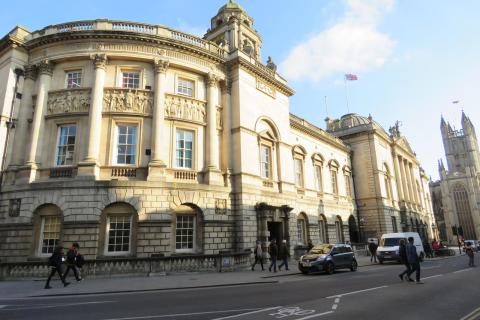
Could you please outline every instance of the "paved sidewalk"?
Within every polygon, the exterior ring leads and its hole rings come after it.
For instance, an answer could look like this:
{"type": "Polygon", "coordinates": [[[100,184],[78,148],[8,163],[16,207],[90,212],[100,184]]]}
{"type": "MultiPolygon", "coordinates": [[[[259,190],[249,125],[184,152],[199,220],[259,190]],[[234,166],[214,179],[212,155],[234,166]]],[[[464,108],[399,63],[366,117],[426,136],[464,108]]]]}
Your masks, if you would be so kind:
{"type": "MultiPolygon", "coordinates": [[[[46,279],[28,280],[4,281],[0,282],[0,300],[38,296],[61,295],[98,294],[105,293],[162,290],[224,286],[280,282],[289,281],[289,275],[294,275],[299,274],[296,261],[290,260],[290,271],[283,270],[276,272],[260,271],[260,266],[256,265],[256,270],[252,272],[249,268],[245,270],[221,273],[214,272],[204,273],[179,273],[164,275],[146,277],[142,276],[130,276],[106,278],[86,279],[80,282],[76,282],[72,274],[67,280],[71,282],[69,286],[64,288],[59,280],[55,280],[51,282],[52,289],[49,290],[43,289],[46,279]]],[[[358,264],[360,268],[368,266],[379,265],[370,263],[370,257],[357,255],[358,264]]],[[[445,258],[435,258],[428,261],[443,259],[445,258]]],[[[268,271],[268,264],[264,267],[268,271]]]]}

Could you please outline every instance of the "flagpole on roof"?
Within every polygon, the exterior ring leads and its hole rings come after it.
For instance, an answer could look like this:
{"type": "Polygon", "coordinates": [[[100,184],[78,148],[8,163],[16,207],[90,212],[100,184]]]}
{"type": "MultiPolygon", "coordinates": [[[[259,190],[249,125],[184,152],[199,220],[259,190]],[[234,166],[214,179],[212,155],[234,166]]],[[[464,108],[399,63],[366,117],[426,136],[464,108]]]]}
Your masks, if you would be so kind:
{"type": "Polygon", "coordinates": [[[350,113],[349,108],[348,89],[347,91],[347,74],[345,74],[344,77],[345,91],[346,105],[347,109],[347,113],[350,113]]]}

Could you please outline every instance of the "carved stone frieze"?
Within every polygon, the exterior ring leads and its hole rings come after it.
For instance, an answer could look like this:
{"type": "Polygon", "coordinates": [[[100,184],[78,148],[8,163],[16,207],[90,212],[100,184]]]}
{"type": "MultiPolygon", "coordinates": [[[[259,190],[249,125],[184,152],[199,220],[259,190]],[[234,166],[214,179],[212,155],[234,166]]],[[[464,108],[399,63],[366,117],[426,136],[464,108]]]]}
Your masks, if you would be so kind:
{"type": "Polygon", "coordinates": [[[197,100],[191,98],[180,96],[168,94],[167,93],[165,101],[165,116],[166,118],[186,120],[204,124],[206,123],[206,102],[197,100]]]}
{"type": "Polygon", "coordinates": [[[104,90],[103,108],[103,112],[120,112],[135,113],[147,115],[152,115],[153,99],[153,93],[150,91],[138,90],[132,89],[108,88],[104,90]]]}
{"type": "Polygon", "coordinates": [[[276,90],[270,85],[264,82],[257,78],[256,85],[257,89],[270,96],[274,98],[276,98],[276,90]]]}
{"type": "Polygon", "coordinates": [[[85,112],[88,112],[90,107],[91,91],[90,89],[67,89],[69,90],[50,91],[48,95],[47,108],[47,113],[48,115],[64,113],[85,112]]]}

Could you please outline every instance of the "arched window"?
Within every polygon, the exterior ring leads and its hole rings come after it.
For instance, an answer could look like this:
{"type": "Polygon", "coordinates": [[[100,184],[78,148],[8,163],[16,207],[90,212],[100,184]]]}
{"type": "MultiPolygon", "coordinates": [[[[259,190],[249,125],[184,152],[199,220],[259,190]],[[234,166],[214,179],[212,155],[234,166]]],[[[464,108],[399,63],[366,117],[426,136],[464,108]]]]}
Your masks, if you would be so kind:
{"type": "Polygon", "coordinates": [[[33,223],[35,227],[35,232],[36,234],[34,244],[34,255],[39,256],[50,256],[53,252],[56,246],[60,245],[62,240],[63,220],[62,211],[55,205],[51,204],[47,204],[39,207],[35,212],[33,219],[33,223]]]}
{"type": "Polygon", "coordinates": [[[292,151],[293,155],[294,167],[295,181],[295,185],[299,188],[304,188],[304,163],[306,152],[304,148],[300,146],[295,146],[292,151]]]}
{"type": "Polygon", "coordinates": [[[335,227],[336,233],[337,243],[343,243],[344,241],[343,228],[343,224],[342,220],[340,216],[338,216],[335,222],[335,227]]]}
{"type": "Polygon", "coordinates": [[[319,218],[319,238],[320,242],[325,243],[329,243],[328,234],[327,224],[327,220],[325,216],[322,213],[319,218]]]}
{"type": "Polygon", "coordinates": [[[265,120],[260,120],[256,126],[256,131],[258,135],[259,157],[260,177],[267,180],[273,180],[275,177],[274,172],[275,150],[275,145],[278,140],[278,136],[276,132],[275,127],[269,122],[265,120]]]}
{"type": "Polygon", "coordinates": [[[99,243],[103,243],[104,251],[104,255],[113,256],[135,255],[136,251],[136,238],[137,230],[136,228],[138,217],[135,209],[129,203],[118,202],[110,205],[105,208],[102,213],[101,223],[104,231],[99,243]]]}
{"type": "Polygon", "coordinates": [[[323,192],[323,164],[324,160],[322,156],[317,153],[312,156],[312,161],[314,169],[315,183],[315,187],[318,192],[323,192]]]}
{"type": "Polygon", "coordinates": [[[337,177],[339,165],[337,161],[335,160],[330,160],[329,165],[330,174],[331,186],[331,190],[332,194],[337,195],[338,195],[338,179],[337,177]]]}
{"type": "Polygon", "coordinates": [[[466,239],[477,239],[470,206],[468,194],[465,188],[462,184],[456,184],[453,189],[453,195],[455,204],[456,212],[458,216],[459,225],[462,227],[463,233],[463,237],[466,239]]]}
{"type": "Polygon", "coordinates": [[[355,219],[353,215],[351,215],[348,220],[349,230],[350,241],[353,243],[359,242],[359,234],[357,224],[355,219]]]}
{"type": "Polygon", "coordinates": [[[308,240],[307,230],[308,220],[307,216],[303,212],[298,215],[297,220],[297,240],[299,244],[306,244],[308,240]]]}
{"type": "Polygon", "coordinates": [[[202,225],[203,225],[201,210],[194,205],[184,204],[175,208],[173,225],[175,237],[174,243],[175,253],[201,253],[203,250],[203,245],[202,241],[203,235],[202,225]]]}

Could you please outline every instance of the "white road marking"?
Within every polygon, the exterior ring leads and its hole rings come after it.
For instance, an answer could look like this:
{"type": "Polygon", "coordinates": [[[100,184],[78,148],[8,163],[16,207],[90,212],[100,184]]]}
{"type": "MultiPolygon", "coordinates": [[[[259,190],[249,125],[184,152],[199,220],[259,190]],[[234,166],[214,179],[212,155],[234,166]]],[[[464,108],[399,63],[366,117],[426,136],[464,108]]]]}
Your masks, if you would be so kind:
{"type": "Polygon", "coordinates": [[[332,310],[336,310],[338,306],[339,305],[335,304],[332,306],[332,310]]]}
{"type": "Polygon", "coordinates": [[[0,309],[6,307],[8,305],[0,305],[0,309]]]}
{"type": "MultiPolygon", "coordinates": [[[[259,310],[258,308],[252,309],[254,308],[249,308],[251,309],[244,309],[224,310],[214,311],[198,312],[190,313],[174,314],[158,315],[142,316],[130,317],[118,318],[114,318],[102,319],[105,320],[126,320],[145,319],[166,318],[170,317],[189,316],[196,315],[211,314],[215,314],[229,312],[237,312],[253,310],[258,310],[254,312],[258,312],[259,310]]],[[[220,319],[228,319],[226,318],[217,318],[217,320],[220,319]]],[[[259,311],[264,311],[267,309],[259,309],[261,310],[259,311]]],[[[266,310],[269,310],[273,308],[270,308],[266,310]]],[[[247,314],[251,314],[249,313],[244,313],[247,314]]],[[[275,307],[278,308],[280,307],[275,307]]]]}
{"type": "Polygon", "coordinates": [[[461,318],[460,320],[472,320],[477,318],[474,318],[480,314],[480,308],[478,308],[476,309],[467,315],[461,318]]]}
{"type": "Polygon", "coordinates": [[[66,307],[91,304],[96,304],[111,303],[116,301],[93,301],[91,302],[86,302],[70,303],[62,304],[42,305],[31,305],[19,307],[17,307],[14,305],[10,308],[7,310],[25,310],[38,309],[53,308],[66,307]]]}
{"type": "Polygon", "coordinates": [[[296,320],[304,320],[318,317],[329,314],[333,313],[333,311],[328,311],[326,312],[312,315],[301,318],[295,319],[296,320]]]}
{"type": "Polygon", "coordinates": [[[337,297],[334,302],[337,304],[339,303],[340,299],[341,298],[337,297]]]}
{"type": "Polygon", "coordinates": [[[229,319],[252,314],[264,312],[272,310],[275,310],[281,308],[281,306],[276,306],[278,307],[274,307],[262,309],[250,312],[240,314],[224,317],[212,319],[213,320],[218,320],[229,319]]]}
{"type": "Polygon", "coordinates": [[[383,285],[385,286],[381,286],[367,289],[350,292],[326,297],[327,299],[343,297],[343,296],[355,294],[363,292],[371,291],[388,287],[389,286],[383,285]]]}
{"type": "Polygon", "coordinates": [[[439,275],[435,275],[427,277],[422,278],[422,280],[433,278],[442,276],[442,274],[437,274],[439,275]]]}
{"type": "Polygon", "coordinates": [[[473,269],[468,268],[467,269],[463,269],[452,272],[454,273],[458,273],[463,272],[470,271],[473,269]]]}

